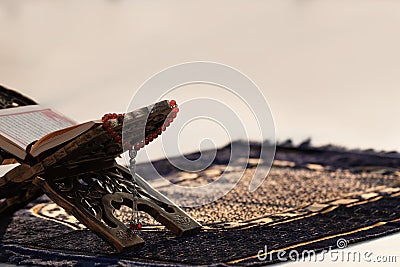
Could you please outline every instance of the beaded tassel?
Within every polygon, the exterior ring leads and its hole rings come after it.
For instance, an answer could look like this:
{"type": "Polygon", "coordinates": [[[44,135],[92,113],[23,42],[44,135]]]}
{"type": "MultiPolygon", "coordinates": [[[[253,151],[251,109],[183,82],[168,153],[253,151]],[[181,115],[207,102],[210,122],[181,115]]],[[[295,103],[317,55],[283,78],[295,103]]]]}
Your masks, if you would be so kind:
{"type": "MultiPolygon", "coordinates": [[[[129,168],[132,176],[133,188],[133,201],[131,219],[127,226],[130,229],[135,232],[139,230],[143,227],[142,223],[140,222],[139,213],[137,202],[139,197],[139,194],[137,190],[137,185],[135,177],[136,171],[136,159],[137,151],[144,147],[158,137],[173,121],[179,111],[178,107],[175,100],[171,100],[169,103],[172,110],[162,126],[152,133],[145,137],[145,139],[140,141],[133,146],[128,142],[125,141],[123,145],[125,149],[129,150],[129,158],[130,156],[129,168]]],[[[117,142],[122,146],[122,138],[111,126],[109,119],[118,119],[124,116],[124,114],[109,113],[104,115],[102,119],[103,126],[109,135],[117,142]]]]}

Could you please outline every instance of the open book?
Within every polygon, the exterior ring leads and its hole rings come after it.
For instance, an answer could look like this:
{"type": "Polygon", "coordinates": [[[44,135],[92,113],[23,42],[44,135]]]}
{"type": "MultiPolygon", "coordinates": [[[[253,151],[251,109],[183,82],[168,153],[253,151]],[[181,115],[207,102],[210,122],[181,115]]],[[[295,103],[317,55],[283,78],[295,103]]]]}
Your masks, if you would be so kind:
{"type": "Polygon", "coordinates": [[[74,138],[80,134],[88,130],[98,123],[102,122],[91,121],[78,125],[72,120],[57,112],[39,105],[26,106],[0,110],[0,148],[5,150],[10,153],[23,160],[27,155],[26,150],[27,146],[33,142],[37,141],[30,150],[30,154],[35,157],[41,153],[49,149],[59,145],[74,138]]]}

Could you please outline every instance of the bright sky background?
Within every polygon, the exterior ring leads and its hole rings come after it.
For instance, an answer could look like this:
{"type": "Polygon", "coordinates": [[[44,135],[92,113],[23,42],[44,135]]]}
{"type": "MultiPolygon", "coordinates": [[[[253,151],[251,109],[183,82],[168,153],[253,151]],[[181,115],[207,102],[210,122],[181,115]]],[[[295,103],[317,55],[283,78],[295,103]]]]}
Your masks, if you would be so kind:
{"type": "MultiPolygon", "coordinates": [[[[311,136],[316,144],[333,143],[352,147],[400,150],[398,118],[400,114],[400,1],[382,1],[333,0],[320,1],[308,0],[232,1],[151,1],[107,0],[100,1],[2,0],[0,7],[0,83],[20,90],[41,103],[52,107],[78,121],[83,121],[100,118],[104,113],[125,111],[133,94],[146,79],[165,68],[179,63],[197,60],[215,61],[232,66],[250,77],[260,87],[270,104],[275,120],[278,141],[292,137],[296,142],[311,136]]],[[[198,127],[193,136],[182,137],[183,146],[187,151],[197,149],[201,138],[214,128],[198,127]]],[[[196,90],[188,90],[184,97],[196,97],[196,90]]],[[[153,157],[160,157],[161,150],[154,148],[153,157]]],[[[209,96],[226,99],[216,91],[209,96]]],[[[224,145],[225,139],[217,139],[216,146],[224,145]]],[[[173,97],[179,101],[182,95],[173,97]]]]}

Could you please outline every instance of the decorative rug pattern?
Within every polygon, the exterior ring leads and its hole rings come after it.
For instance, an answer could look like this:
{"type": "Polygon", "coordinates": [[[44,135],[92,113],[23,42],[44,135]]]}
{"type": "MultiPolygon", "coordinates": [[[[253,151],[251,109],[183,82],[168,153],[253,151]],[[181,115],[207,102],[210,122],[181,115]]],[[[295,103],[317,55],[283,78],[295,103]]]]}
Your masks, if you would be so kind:
{"type": "MultiPolygon", "coordinates": [[[[18,264],[33,265],[63,264],[70,265],[93,264],[123,266],[127,264],[157,265],[261,265],[278,262],[276,251],[295,247],[299,252],[312,249],[318,252],[331,247],[336,247],[338,238],[343,238],[350,244],[400,231],[400,173],[396,166],[400,166],[400,156],[396,153],[387,153],[371,151],[339,151],[333,147],[316,148],[281,145],[277,148],[276,159],[268,177],[261,187],[252,194],[247,189],[250,177],[258,161],[260,144],[251,145],[251,156],[244,176],[237,186],[221,199],[216,202],[200,207],[184,209],[205,226],[199,235],[184,237],[175,237],[149,217],[144,220],[146,225],[140,234],[146,241],[146,245],[141,249],[116,254],[112,247],[87,229],[44,196],[8,217],[1,219],[1,244],[0,261],[18,264]],[[256,254],[267,245],[272,252],[265,261],[260,261],[256,254]]],[[[211,180],[222,172],[230,146],[226,146],[218,151],[214,164],[204,171],[190,175],[177,171],[166,159],[153,163],[172,182],[184,185],[197,185],[211,180]]],[[[137,170],[145,176],[149,164],[140,164],[137,170]]],[[[162,192],[168,191],[168,186],[159,182],[158,189],[162,192]]],[[[239,170],[231,169],[232,176],[239,170]]],[[[124,210],[118,216],[124,216],[124,210]]],[[[197,156],[193,153],[188,158],[197,156]]]]}

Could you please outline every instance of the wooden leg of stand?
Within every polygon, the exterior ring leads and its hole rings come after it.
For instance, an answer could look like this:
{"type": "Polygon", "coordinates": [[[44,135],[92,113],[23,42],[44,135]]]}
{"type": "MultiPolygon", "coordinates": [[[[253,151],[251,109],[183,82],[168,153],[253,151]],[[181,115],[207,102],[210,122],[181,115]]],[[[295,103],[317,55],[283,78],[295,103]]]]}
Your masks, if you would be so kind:
{"type": "MultiPolygon", "coordinates": [[[[176,235],[180,236],[193,234],[198,233],[201,229],[202,225],[199,223],[169,199],[162,194],[157,190],[152,187],[145,179],[140,176],[136,174],[135,179],[139,187],[145,192],[153,198],[158,200],[156,204],[155,200],[143,198],[139,198],[138,208],[150,214],[154,218],[165,226],[170,230],[176,235]]],[[[117,165],[117,167],[124,176],[130,176],[129,170],[123,166],[117,165]]]]}
{"type": "MultiPolygon", "coordinates": [[[[176,235],[179,236],[194,234],[199,232],[201,228],[201,225],[178,207],[174,205],[162,204],[156,203],[149,199],[139,197],[137,201],[138,210],[143,211],[151,215],[154,219],[162,224],[176,235]]],[[[132,194],[117,192],[119,193],[110,194],[103,197],[103,205],[108,208],[104,209],[108,212],[108,216],[112,217],[111,216],[113,210],[117,208],[123,204],[127,206],[132,207],[133,203],[133,198],[132,194]]]]}
{"type": "MultiPolygon", "coordinates": [[[[133,207],[133,195],[135,184],[132,182],[131,175],[127,169],[116,164],[114,167],[108,169],[90,172],[67,177],[51,177],[41,178],[37,177],[34,181],[35,184],[40,186],[47,195],[56,203],[74,216],[82,223],[94,232],[112,244],[119,251],[129,248],[143,245],[144,241],[115,216],[115,210],[120,209],[122,205],[133,207]]],[[[152,187],[141,177],[137,175],[136,180],[139,197],[137,201],[138,209],[147,213],[174,233],[179,236],[191,234],[199,232],[202,226],[166,197],[152,187]]]]}
{"type": "Polygon", "coordinates": [[[105,216],[94,216],[81,206],[75,205],[62,197],[56,192],[52,188],[43,178],[36,178],[33,183],[40,185],[48,196],[57,204],[65,209],[69,213],[75,217],[88,228],[110,243],[120,252],[129,248],[136,247],[140,247],[144,245],[144,240],[137,235],[133,233],[121,222],[114,217],[111,210],[105,208],[105,216]]]}

